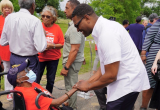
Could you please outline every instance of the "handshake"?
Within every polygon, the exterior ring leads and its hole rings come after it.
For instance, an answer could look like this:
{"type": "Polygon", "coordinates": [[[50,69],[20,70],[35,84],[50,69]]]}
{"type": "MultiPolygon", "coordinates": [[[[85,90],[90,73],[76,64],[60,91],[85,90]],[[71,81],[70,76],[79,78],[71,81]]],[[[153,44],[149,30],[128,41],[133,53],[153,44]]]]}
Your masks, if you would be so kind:
{"type": "Polygon", "coordinates": [[[83,92],[88,92],[90,89],[90,85],[91,85],[88,81],[82,80],[80,80],[80,81],[76,83],[73,87],[73,88],[83,92]]]}

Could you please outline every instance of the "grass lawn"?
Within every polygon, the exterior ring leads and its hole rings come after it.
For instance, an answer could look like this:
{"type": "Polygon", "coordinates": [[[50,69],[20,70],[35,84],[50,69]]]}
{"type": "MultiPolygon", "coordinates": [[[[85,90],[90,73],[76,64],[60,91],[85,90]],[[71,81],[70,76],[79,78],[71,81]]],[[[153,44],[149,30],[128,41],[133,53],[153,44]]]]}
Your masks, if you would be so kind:
{"type": "MultiPolygon", "coordinates": [[[[79,74],[84,74],[82,73],[90,72],[92,69],[95,56],[95,45],[93,41],[92,41],[93,39],[90,35],[88,38],[87,36],[85,43],[84,54],[86,62],[86,64],[81,67],[79,74]],[[92,51],[92,61],[91,58],[91,53],[92,51]],[[91,50],[90,49],[91,46],[91,50]]],[[[60,26],[63,32],[63,34],[64,36],[66,32],[68,27],[68,23],[71,21],[67,19],[58,19],[56,23],[60,26]]],[[[56,77],[62,77],[60,74],[61,71],[63,67],[62,66],[62,58],[63,60],[62,55],[59,61],[59,64],[57,70],[56,77]]],[[[4,91],[4,79],[2,79],[1,82],[1,87],[4,91]]],[[[62,54],[63,53],[63,49],[61,49],[62,54]]],[[[46,70],[45,69],[44,74],[46,74],[46,70]]]]}

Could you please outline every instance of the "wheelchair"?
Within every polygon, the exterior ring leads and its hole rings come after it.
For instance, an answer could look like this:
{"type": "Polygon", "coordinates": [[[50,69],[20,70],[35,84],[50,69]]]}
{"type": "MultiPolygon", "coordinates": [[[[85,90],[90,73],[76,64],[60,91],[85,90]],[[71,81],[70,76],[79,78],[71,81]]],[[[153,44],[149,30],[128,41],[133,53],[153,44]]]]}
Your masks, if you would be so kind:
{"type": "MultiPolygon", "coordinates": [[[[13,103],[14,101],[14,106],[12,110],[26,110],[25,100],[23,96],[23,93],[19,91],[13,90],[6,90],[8,91],[4,91],[0,92],[0,96],[3,95],[11,93],[13,93],[13,98],[14,96],[13,101],[14,99],[13,103]]],[[[39,104],[38,105],[38,100],[40,97],[42,95],[46,97],[48,97],[54,99],[56,99],[46,94],[39,89],[37,88],[35,88],[35,90],[38,94],[35,100],[35,103],[38,109],[40,109],[41,108],[39,104]]],[[[63,104],[62,103],[61,107],[57,107],[57,109],[50,108],[50,110],[73,110],[73,108],[66,106],[63,104]]],[[[9,73],[7,72],[2,72],[1,71],[0,76],[6,75],[9,73]]],[[[3,110],[1,101],[0,104],[0,110],[3,110]]]]}

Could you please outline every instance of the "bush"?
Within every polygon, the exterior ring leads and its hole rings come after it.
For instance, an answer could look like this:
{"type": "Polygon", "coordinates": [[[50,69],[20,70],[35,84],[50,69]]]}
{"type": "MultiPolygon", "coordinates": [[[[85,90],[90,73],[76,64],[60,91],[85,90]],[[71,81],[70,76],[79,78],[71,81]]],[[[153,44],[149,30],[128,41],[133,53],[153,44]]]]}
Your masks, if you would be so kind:
{"type": "Polygon", "coordinates": [[[58,10],[58,17],[61,18],[66,19],[66,16],[64,12],[60,10],[58,10]]]}

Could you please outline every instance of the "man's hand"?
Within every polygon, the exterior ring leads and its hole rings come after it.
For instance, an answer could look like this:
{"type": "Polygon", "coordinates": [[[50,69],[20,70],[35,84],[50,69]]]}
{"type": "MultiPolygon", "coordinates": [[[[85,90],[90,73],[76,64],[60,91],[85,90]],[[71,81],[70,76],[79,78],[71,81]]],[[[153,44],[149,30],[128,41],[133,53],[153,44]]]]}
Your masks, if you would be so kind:
{"type": "Polygon", "coordinates": [[[61,71],[60,75],[65,76],[67,76],[68,72],[69,71],[64,69],[64,67],[61,71]]]}
{"type": "Polygon", "coordinates": [[[141,56],[142,61],[145,65],[146,63],[146,56],[141,56]]]}
{"type": "Polygon", "coordinates": [[[84,80],[82,80],[80,81],[72,87],[74,88],[78,88],[77,89],[84,92],[88,92],[89,90],[89,82],[84,80]]]}

